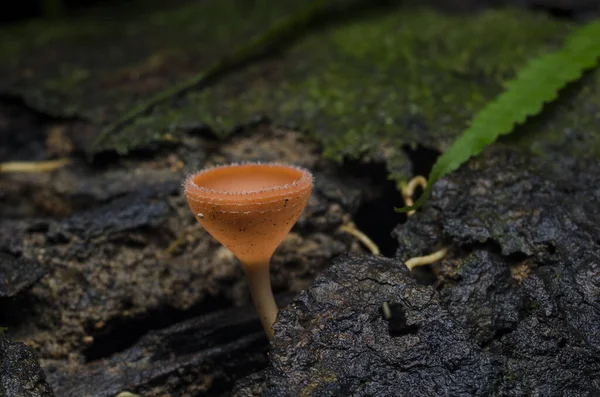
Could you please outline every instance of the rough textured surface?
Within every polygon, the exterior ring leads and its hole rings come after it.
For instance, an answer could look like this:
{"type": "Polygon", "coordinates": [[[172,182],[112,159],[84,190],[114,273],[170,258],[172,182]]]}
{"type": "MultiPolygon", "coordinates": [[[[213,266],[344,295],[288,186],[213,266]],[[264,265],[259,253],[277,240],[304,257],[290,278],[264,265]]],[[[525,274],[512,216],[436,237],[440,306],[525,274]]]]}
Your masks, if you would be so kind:
{"type": "Polygon", "coordinates": [[[40,264],[17,257],[7,253],[0,252],[0,298],[8,298],[16,296],[20,292],[27,289],[44,275],[47,271],[40,264]]]}
{"type": "MultiPolygon", "coordinates": [[[[275,291],[298,292],[311,286],[314,278],[340,253],[361,250],[354,239],[337,229],[355,215],[364,202],[386,190],[377,185],[389,175],[383,166],[369,169],[367,162],[385,164],[395,179],[429,167],[416,153],[443,151],[471,117],[529,57],[557,47],[576,24],[538,12],[504,9],[460,15],[413,7],[375,9],[365,0],[363,9],[341,12],[285,44],[280,51],[223,75],[209,85],[160,106],[97,146],[91,145],[101,128],[138,103],[207,67],[271,23],[303,6],[307,2],[253,1],[178,1],[147,14],[138,9],[92,14],[67,23],[44,20],[0,31],[0,161],[39,160],[61,156],[74,157],[72,165],[48,174],[3,174],[0,180],[0,249],[11,261],[49,270],[43,279],[18,272],[26,281],[13,298],[0,300],[0,324],[37,351],[60,396],[70,391],[112,393],[129,388],[144,394],[222,393],[236,378],[267,363],[255,328],[246,334],[235,326],[245,315],[231,317],[232,335],[206,326],[207,313],[249,302],[242,271],[232,256],[197,226],[178,190],[185,175],[209,165],[248,160],[292,162],[313,169],[318,180],[306,212],[273,258],[272,279],[275,291]],[[361,157],[354,167],[340,168],[322,159],[322,147],[330,158],[361,157]],[[220,351],[193,344],[196,339],[223,346],[220,351]],[[83,161],[81,154],[101,151],[93,163],[83,161]],[[265,116],[280,127],[255,123],[265,116]],[[239,360],[210,361],[240,353],[239,360]],[[120,158],[107,149],[130,154],[120,158]],[[169,327],[198,315],[200,319],[169,327]],[[101,373],[105,365],[115,372],[101,373]]],[[[396,231],[401,261],[449,244],[449,256],[430,269],[436,287],[416,284],[397,261],[353,258],[341,261],[282,315],[273,357],[274,367],[252,375],[238,390],[239,395],[279,395],[292,388],[306,395],[385,394],[407,389],[407,395],[596,395],[599,389],[598,242],[598,138],[600,73],[594,72],[564,92],[560,101],[501,144],[524,148],[522,153],[489,154],[436,184],[433,201],[396,231]],[[384,322],[378,308],[389,299],[394,316],[384,322]],[[565,160],[565,152],[590,163],[565,160]],[[543,155],[544,160],[532,160],[530,152],[543,155]]],[[[400,203],[387,198],[365,215],[375,224],[400,203]]],[[[361,1],[335,0],[340,6],[361,1]]]]}
{"type": "MultiPolygon", "coordinates": [[[[139,136],[151,126],[163,130],[173,126],[208,125],[220,136],[225,136],[238,127],[264,116],[276,124],[309,132],[323,144],[325,155],[335,159],[369,156],[385,161],[392,177],[401,179],[412,175],[411,164],[402,148],[419,145],[442,152],[465,127],[470,118],[501,90],[503,81],[509,78],[531,57],[557,47],[575,25],[537,13],[529,13],[522,10],[490,10],[474,15],[448,15],[426,8],[402,7],[386,14],[340,24],[310,33],[276,56],[228,75],[210,87],[192,92],[177,102],[176,111],[172,105],[158,106],[149,116],[141,117],[114,136],[115,142],[127,142],[128,136],[139,136]]],[[[550,147],[560,146],[562,151],[599,157],[598,145],[581,145],[581,139],[597,143],[597,136],[592,131],[597,119],[599,105],[600,73],[596,73],[559,105],[560,109],[547,115],[543,123],[515,142],[538,154],[550,147]],[[543,144],[537,140],[544,135],[543,144]]]]}
{"type": "MultiPolygon", "coordinates": [[[[117,20],[96,15],[76,20],[73,25],[40,23],[3,32],[18,39],[8,41],[0,50],[10,60],[1,66],[0,93],[19,96],[35,109],[58,116],[73,116],[92,123],[76,145],[89,152],[116,150],[122,152],[182,140],[186,131],[210,127],[217,136],[226,136],[238,128],[265,117],[280,125],[310,133],[321,142],[327,155],[335,159],[365,155],[385,161],[394,179],[410,177],[412,167],[402,148],[419,145],[442,152],[464,128],[471,116],[502,89],[502,83],[531,57],[557,47],[576,24],[538,12],[511,9],[489,10],[467,15],[447,15],[429,8],[416,7],[393,1],[336,0],[337,11],[328,15],[328,21],[286,43],[277,54],[224,74],[221,78],[168,102],[105,137],[97,147],[90,146],[99,129],[158,92],[208,68],[225,54],[225,49],[240,47],[253,32],[297,11],[304,2],[265,1],[263,8],[244,2],[233,7],[233,2],[209,0],[175,5],[151,14],[122,12],[117,20]],[[210,32],[211,40],[196,40],[210,32]],[[35,33],[46,28],[43,40],[35,33]],[[51,62],[58,57],[64,62],[51,62]]],[[[539,124],[517,142],[538,154],[556,146],[564,151],[600,158],[599,145],[583,145],[581,140],[597,142],[597,135],[591,132],[598,120],[600,73],[593,74],[539,124]],[[541,144],[537,138],[547,136],[541,144]]]]}
{"type": "MultiPolygon", "coordinates": [[[[26,200],[32,207],[58,196],[67,215],[59,217],[35,216],[27,219],[0,220],[0,249],[21,257],[33,266],[43,266],[49,270],[47,276],[14,299],[0,302],[0,326],[10,326],[11,334],[37,348],[46,365],[70,363],[76,367],[81,360],[95,360],[125,349],[148,330],[161,328],[178,321],[214,310],[246,303],[249,298],[243,271],[231,253],[220,246],[195,221],[180,191],[181,184],[187,174],[208,165],[247,160],[286,161],[308,167],[318,175],[314,193],[304,214],[277,251],[272,263],[272,281],[275,292],[298,291],[307,287],[329,259],[345,251],[362,249],[352,237],[337,230],[354,213],[365,196],[358,187],[337,176],[334,165],[318,158],[316,145],[300,134],[263,127],[257,127],[216,147],[215,142],[196,135],[186,136],[185,146],[147,158],[143,156],[120,160],[102,168],[78,163],[44,176],[6,176],[5,184],[19,180],[19,185],[35,191],[45,186],[37,199],[26,200]]],[[[16,199],[10,192],[6,200],[16,199]]],[[[39,210],[23,210],[35,214],[39,210]]]]}
{"type": "MultiPolygon", "coordinates": [[[[270,2],[267,7],[255,7],[254,1],[221,0],[192,2],[178,1],[159,7],[151,3],[154,9],[140,8],[140,3],[113,8],[101,9],[67,20],[41,20],[0,30],[0,53],[2,54],[0,92],[17,96],[39,111],[59,117],[81,117],[100,124],[111,121],[146,97],[195,75],[226,54],[241,41],[260,32],[267,26],[304,5],[302,1],[270,2]]],[[[159,131],[157,139],[167,131],[159,131]]]]}
{"type": "Polygon", "coordinates": [[[22,343],[10,341],[0,334],[0,396],[5,397],[54,397],[52,390],[46,381],[46,377],[40,366],[36,355],[32,350],[22,343]]]}
{"type": "MultiPolygon", "coordinates": [[[[356,154],[368,149],[373,150],[383,142],[397,150],[401,145],[418,143],[442,150],[461,130],[472,114],[499,90],[501,81],[509,76],[530,57],[559,43],[571,26],[537,14],[530,14],[519,11],[489,11],[475,17],[444,15],[430,9],[414,8],[400,8],[383,16],[367,18],[310,34],[279,57],[247,68],[243,72],[229,75],[221,83],[200,92],[190,93],[179,112],[207,123],[216,130],[225,132],[257,115],[265,116],[277,123],[294,125],[322,136],[326,150],[335,156],[356,154]],[[485,48],[511,48],[511,51],[486,51],[485,48]]],[[[151,118],[161,118],[162,112],[154,112],[151,118]]],[[[142,125],[149,120],[139,120],[142,125]]]]}
{"type": "Polygon", "coordinates": [[[262,395],[271,396],[411,395],[544,396],[591,396],[600,393],[600,305],[600,192],[598,188],[600,169],[597,162],[564,158],[558,163],[503,150],[489,150],[481,157],[437,183],[431,202],[394,231],[400,245],[399,260],[352,256],[340,258],[282,312],[277,323],[271,364],[266,371],[240,383],[235,391],[238,396],[262,395]],[[431,267],[438,280],[432,286],[419,284],[401,263],[411,256],[427,254],[441,244],[451,248],[446,258],[431,267]],[[380,308],[385,301],[390,302],[392,318],[385,322],[380,308]]]}
{"type": "Polygon", "coordinates": [[[453,250],[447,260],[434,267],[440,276],[441,296],[454,314],[470,325],[473,334],[479,344],[503,355],[506,378],[500,390],[505,395],[519,395],[533,389],[541,395],[594,395],[600,391],[598,376],[600,368],[595,352],[599,350],[600,298],[600,192],[598,188],[600,169],[597,162],[563,157],[550,162],[505,151],[489,151],[486,155],[436,184],[434,199],[424,211],[396,230],[400,244],[399,255],[404,258],[429,252],[423,245],[412,243],[424,235],[433,248],[436,242],[452,243],[453,250]],[[476,248],[465,259],[460,250],[476,248]]]}
{"type": "Polygon", "coordinates": [[[491,356],[470,339],[467,328],[442,306],[433,288],[420,285],[410,276],[408,270],[397,260],[370,257],[344,257],[337,260],[316,282],[309,290],[300,294],[286,309],[282,310],[275,326],[275,335],[264,396],[322,396],[367,395],[388,396],[399,395],[426,396],[436,395],[451,396],[488,395],[493,392],[498,374],[491,356]],[[405,315],[406,327],[400,332],[390,332],[390,326],[381,313],[382,304],[387,301],[394,304],[396,316],[405,315]]]}
{"type": "Polygon", "coordinates": [[[556,156],[550,161],[507,150],[490,150],[482,157],[471,161],[464,167],[435,184],[432,202],[426,210],[413,217],[396,231],[400,245],[399,255],[414,255],[426,245],[416,242],[422,239],[432,246],[443,237],[450,237],[456,244],[465,245],[491,243],[497,245],[503,255],[521,254],[545,260],[559,256],[564,260],[570,259],[573,249],[590,254],[599,242],[596,237],[600,231],[600,221],[598,181],[600,170],[596,160],[556,156]]]}
{"type": "MultiPolygon", "coordinates": [[[[119,392],[127,391],[142,395],[205,395],[216,396],[227,395],[232,383],[237,378],[265,366],[268,361],[266,353],[268,342],[252,305],[239,308],[224,310],[197,317],[157,331],[151,331],[129,348],[111,357],[73,368],[66,368],[53,365],[47,368],[49,379],[59,397],[115,397],[119,392]]],[[[278,305],[284,305],[291,299],[286,296],[278,298],[278,305]]]]}

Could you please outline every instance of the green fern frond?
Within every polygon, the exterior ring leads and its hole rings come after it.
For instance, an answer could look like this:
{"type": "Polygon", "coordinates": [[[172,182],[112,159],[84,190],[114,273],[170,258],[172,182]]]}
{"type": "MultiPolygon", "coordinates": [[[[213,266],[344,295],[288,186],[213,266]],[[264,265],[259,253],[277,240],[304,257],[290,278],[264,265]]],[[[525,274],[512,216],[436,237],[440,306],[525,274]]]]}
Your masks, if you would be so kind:
{"type": "Polygon", "coordinates": [[[595,20],[579,28],[569,35],[561,49],[555,52],[543,55],[530,61],[514,78],[506,83],[504,92],[475,115],[470,125],[438,159],[429,175],[427,187],[418,200],[411,207],[394,208],[398,212],[407,212],[420,207],[429,196],[434,182],[457,169],[470,158],[477,155],[487,146],[495,141],[498,137],[511,133],[516,125],[524,123],[528,117],[538,114],[546,103],[556,99],[560,90],[568,84],[580,78],[585,71],[597,65],[600,58],[600,20],[595,20]]]}

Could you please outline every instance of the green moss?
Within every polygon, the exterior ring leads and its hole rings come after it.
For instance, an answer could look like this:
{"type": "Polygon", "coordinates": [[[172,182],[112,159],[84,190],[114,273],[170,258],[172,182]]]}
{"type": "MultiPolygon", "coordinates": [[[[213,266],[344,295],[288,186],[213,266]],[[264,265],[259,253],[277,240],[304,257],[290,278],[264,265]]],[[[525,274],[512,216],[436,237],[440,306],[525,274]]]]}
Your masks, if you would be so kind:
{"type": "MultiPolygon", "coordinates": [[[[277,124],[305,131],[321,142],[326,155],[333,159],[364,157],[386,160],[392,179],[401,180],[413,174],[403,148],[420,145],[443,152],[464,129],[474,113],[502,90],[502,84],[532,57],[560,46],[574,25],[542,14],[510,9],[486,11],[478,14],[450,15],[424,8],[400,7],[388,12],[348,19],[311,32],[268,59],[254,62],[184,96],[155,107],[152,111],[108,135],[99,145],[88,148],[93,153],[110,149],[124,154],[135,148],[180,137],[186,130],[207,125],[222,137],[262,116],[277,124]]],[[[272,24],[306,5],[302,1],[263,0],[261,8],[233,0],[208,0],[132,16],[120,15],[113,21],[102,18],[77,19],[72,25],[41,23],[12,29],[0,37],[18,37],[0,47],[0,54],[13,53],[12,60],[0,68],[0,87],[7,87],[6,92],[23,97],[30,105],[52,115],[72,115],[90,120],[100,128],[114,122],[134,106],[208,68],[272,24]]],[[[600,158],[600,138],[594,134],[600,115],[600,73],[595,73],[517,134],[501,142],[521,146],[546,155],[561,152],[600,158]]],[[[357,0],[337,0],[341,4],[357,0]]]]}
{"type": "MultiPolygon", "coordinates": [[[[402,147],[420,145],[443,151],[465,127],[472,115],[501,90],[503,82],[531,57],[559,46],[573,25],[552,19],[543,15],[513,10],[494,10],[475,15],[451,16],[423,8],[402,8],[383,16],[357,21],[314,33],[295,44],[280,57],[252,65],[242,71],[230,75],[210,87],[189,94],[174,107],[166,106],[158,107],[151,115],[139,119],[113,138],[115,143],[139,134],[151,125],[159,129],[207,124],[221,136],[226,136],[235,128],[259,117],[267,117],[277,124],[306,131],[322,142],[326,155],[334,159],[364,155],[386,159],[393,178],[402,179],[412,174],[402,147]]],[[[535,149],[536,141],[524,139],[520,144],[526,144],[535,149]]]]}
{"type": "MultiPolygon", "coordinates": [[[[100,126],[114,121],[126,111],[149,97],[193,76],[227,54],[242,42],[264,30],[266,26],[301,8],[305,4],[302,0],[281,1],[259,0],[269,4],[265,7],[252,0],[207,0],[167,6],[147,11],[129,6],[110,10],[109,16],[95,11],[90,14],[57,21],[42,20],[0,29],[0,88],[3,93],[21,97],[36,109],[55,116],[74,116],[87,119],[100,126]]],[[[151,137],[164,135],[160,132],[151,137]]]]}

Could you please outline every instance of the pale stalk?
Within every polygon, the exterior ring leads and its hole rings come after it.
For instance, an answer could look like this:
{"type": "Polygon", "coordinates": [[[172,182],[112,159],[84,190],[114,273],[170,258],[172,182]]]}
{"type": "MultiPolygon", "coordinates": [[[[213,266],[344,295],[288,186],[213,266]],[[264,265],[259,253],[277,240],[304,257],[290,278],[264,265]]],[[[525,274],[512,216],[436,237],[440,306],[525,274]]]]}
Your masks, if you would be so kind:
{"type": "Polygon", "coordinates": [[[273,340],[274,332],[272,326],[275,321],[278,309],[272,292],[270,280],[270,264],[267,262],[266,264],[248,265],[243,266],[248,282],[250,291],[252,298],[265,332],[269,340],[273,340]]]}

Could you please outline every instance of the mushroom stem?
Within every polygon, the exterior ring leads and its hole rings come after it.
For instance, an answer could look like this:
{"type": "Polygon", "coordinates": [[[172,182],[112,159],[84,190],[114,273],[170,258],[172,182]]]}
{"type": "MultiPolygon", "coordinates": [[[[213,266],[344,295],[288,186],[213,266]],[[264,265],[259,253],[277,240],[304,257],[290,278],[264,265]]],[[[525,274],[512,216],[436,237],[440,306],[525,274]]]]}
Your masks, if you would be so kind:
{"type": "Polygon", "coordinates": [[[268,262],[264,264],[254,265],[243,265],[252,298],[265,332],[269,340],[273,340],[274,332],[272,326],[275,321],[278,310],[274,298],[271,287],[270,278],[270,266],[268,262]]]}

